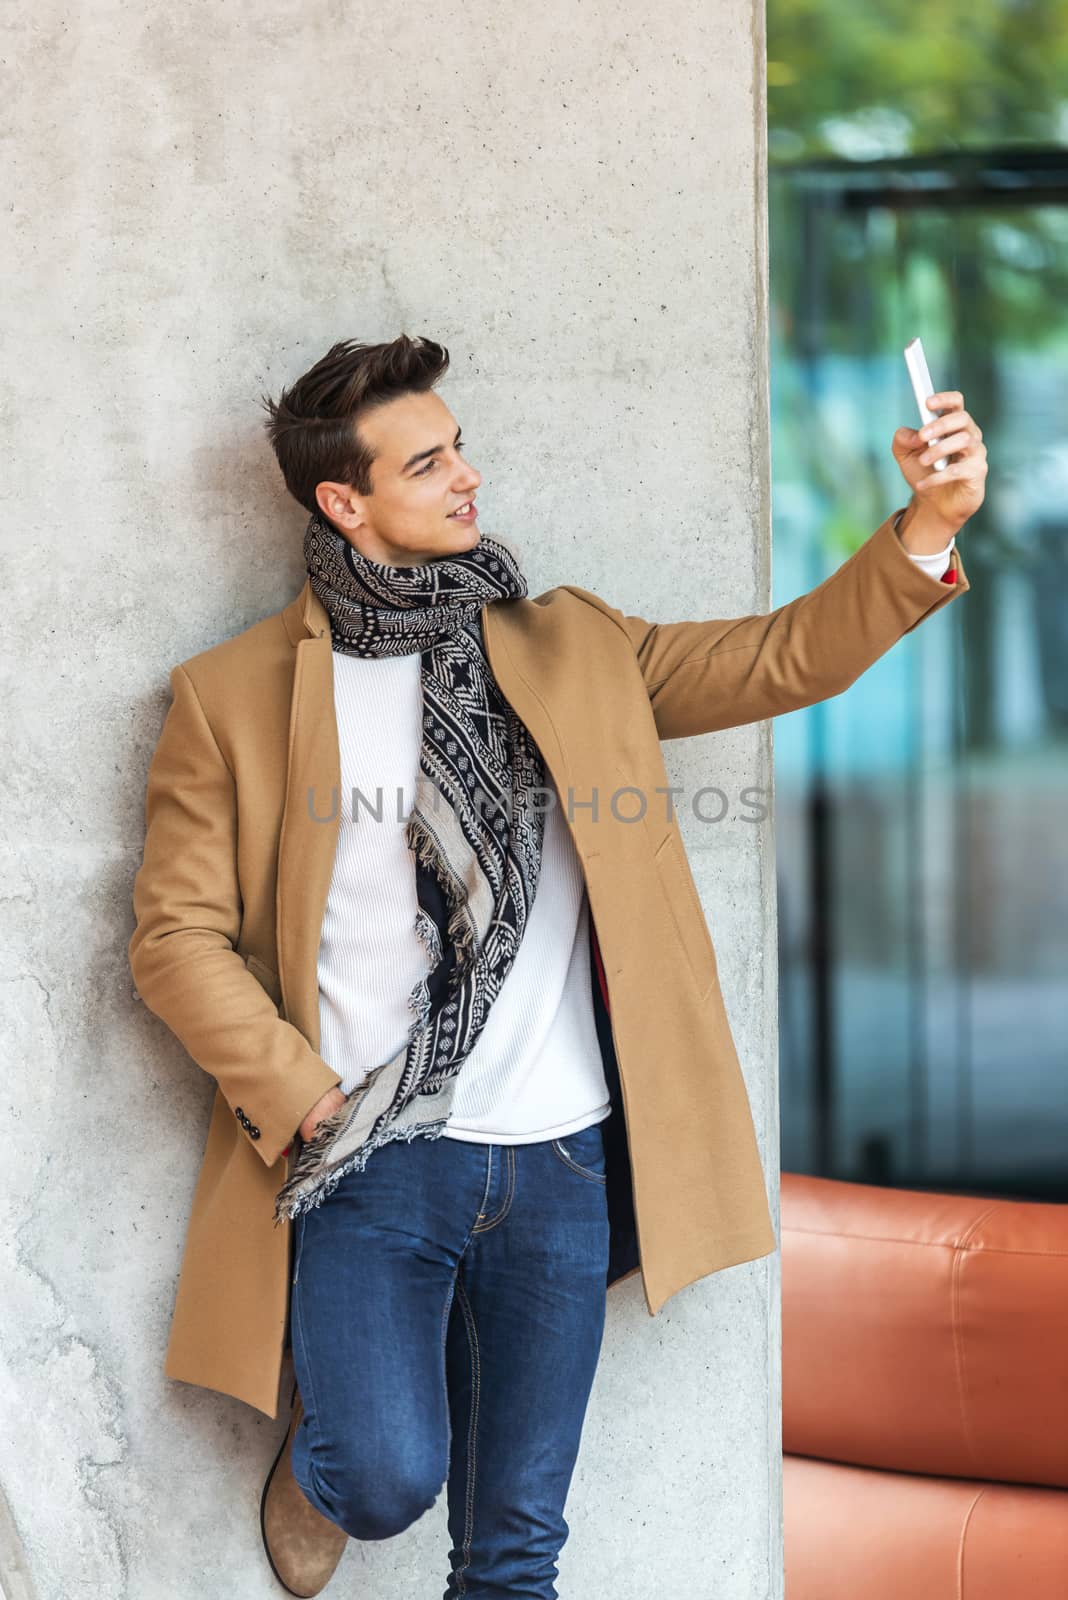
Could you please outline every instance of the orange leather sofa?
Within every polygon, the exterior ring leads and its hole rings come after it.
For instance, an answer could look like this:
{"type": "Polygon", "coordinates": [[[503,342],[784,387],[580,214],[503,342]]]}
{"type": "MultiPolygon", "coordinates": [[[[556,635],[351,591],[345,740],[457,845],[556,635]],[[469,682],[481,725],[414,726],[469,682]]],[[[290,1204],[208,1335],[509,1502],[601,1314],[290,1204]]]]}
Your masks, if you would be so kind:
{"type": "Polygon", "coordinates": [[[786,1600],[1068,1600],[1068,1206],[898,1190],[785,1173],[782,1180],[783,1414],[786,1600]]]}

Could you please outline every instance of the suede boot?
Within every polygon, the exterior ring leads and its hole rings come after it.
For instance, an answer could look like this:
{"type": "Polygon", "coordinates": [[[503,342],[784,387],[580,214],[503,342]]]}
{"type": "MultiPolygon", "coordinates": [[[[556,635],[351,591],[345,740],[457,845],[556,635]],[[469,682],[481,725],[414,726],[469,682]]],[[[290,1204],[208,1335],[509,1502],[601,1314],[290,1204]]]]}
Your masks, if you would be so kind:
{"type": "Polygon", "coordinates": [[[339,1526],[323,1516],[307,1499],[293,1476],[291,1461],[293,1439],[303,1416],[303,1407],[296,1382],[294,1383],[289,1430],[266,1479],[261,1499],[261,1529],[265,1550],[273,1572],[288,1592],[305,1600],[320,1593],[335,1572],[349,1536],[339,1526]]]}

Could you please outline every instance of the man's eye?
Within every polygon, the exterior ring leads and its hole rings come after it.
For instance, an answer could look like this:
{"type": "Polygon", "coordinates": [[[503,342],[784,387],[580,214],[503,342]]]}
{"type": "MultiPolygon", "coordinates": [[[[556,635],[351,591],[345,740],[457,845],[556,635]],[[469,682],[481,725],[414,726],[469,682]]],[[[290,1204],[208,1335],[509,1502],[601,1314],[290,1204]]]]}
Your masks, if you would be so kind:
{"type": "MultiPolygon", "coordinates": [[[[436,458],[431,458],[423,468],[419,469],[416,475],[425,475],[436,462],[436,458]]],[[[466,447],[465,441],[459,440],[456,447],[461,453],[466,447]]]]}

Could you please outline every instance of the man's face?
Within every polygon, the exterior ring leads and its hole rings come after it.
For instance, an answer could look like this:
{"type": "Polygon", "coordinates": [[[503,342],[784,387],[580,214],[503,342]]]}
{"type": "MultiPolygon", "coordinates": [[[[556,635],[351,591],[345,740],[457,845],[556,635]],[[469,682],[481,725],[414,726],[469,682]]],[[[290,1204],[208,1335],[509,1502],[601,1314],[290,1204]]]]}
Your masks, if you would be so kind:
{"type": "Polygon", "coordinates": [[[474,499],[482,476],[463,459],[459,426],[446,405],[434,391],[406,394],[360,417],[359,436],[377,455],[371,467],[372,495],[362,497],[349,485],[325,482],[316,486],[319,508],[362,555],[381,565],[410,566],[469,550],[478,544],[477,508],[472,506],[467,520],[450,515],[474,499]]]}

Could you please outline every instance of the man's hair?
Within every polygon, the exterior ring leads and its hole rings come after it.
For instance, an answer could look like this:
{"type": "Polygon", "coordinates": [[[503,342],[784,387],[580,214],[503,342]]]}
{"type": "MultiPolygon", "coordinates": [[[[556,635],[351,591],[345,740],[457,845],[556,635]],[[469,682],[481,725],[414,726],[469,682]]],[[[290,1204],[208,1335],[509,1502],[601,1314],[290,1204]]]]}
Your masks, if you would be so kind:
{"type": "Polygon", "coordinates": [[[360,496],[372,494],[371,466],[377,455],[358,436],[356,424],[363,414],[404,394],[431,390],[450,365],[448,349],[430,340],[402,334],[390,342],[366,345],[350,339],[336,344],[274,401],[265,395],[260,401],[269,414],[264,425],[290,494],[311,513],[319,511],[314,491],[321,481],[350,484],[360,496]]]}

